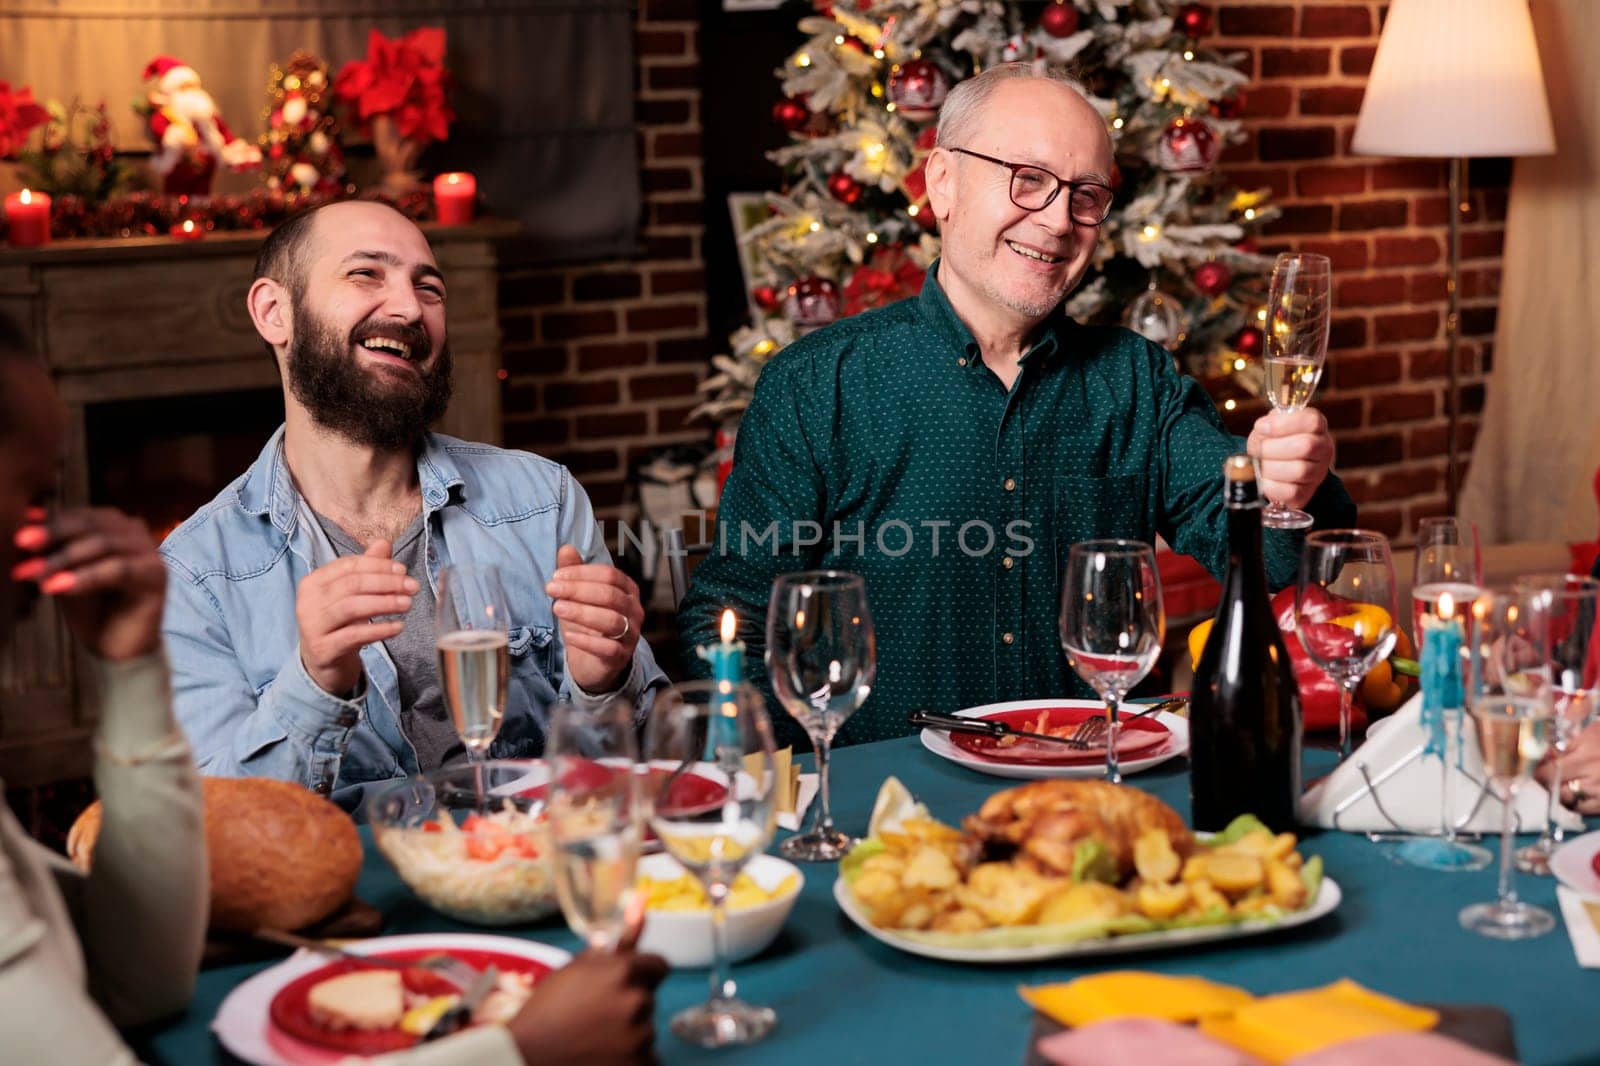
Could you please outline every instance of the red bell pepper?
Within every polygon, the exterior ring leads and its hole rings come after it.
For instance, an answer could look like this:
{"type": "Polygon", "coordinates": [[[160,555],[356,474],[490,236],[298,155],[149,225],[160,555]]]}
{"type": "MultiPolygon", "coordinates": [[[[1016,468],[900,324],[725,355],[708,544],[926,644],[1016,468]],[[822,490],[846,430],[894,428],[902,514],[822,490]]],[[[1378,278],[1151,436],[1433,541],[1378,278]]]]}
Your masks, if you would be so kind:
{"type": "MultiPolygon", "coordinates": [[[[1308,731],[1337,729],[1339,724],[1340,690],[1336,681],[1312,661],[1304,649],[1295,626],[1295,587],[1287,587],[1273,597],[1271,604],[1291,660],[1298,686],[1304,727],[1308,731]]],[[[1322,588],[1314,586],[1306,590],[1310,607],[1303,613],[1319,631],[1318,639],[1355,639],[1355,634],[1345,627],[1334,624],[1332,620],[1348,612],[1347,602],[1329,594],[1322,588]]],[[[1365,728],[1366,713],[1358,692],[1352,703],[1352,729],[1365,728]]]]}

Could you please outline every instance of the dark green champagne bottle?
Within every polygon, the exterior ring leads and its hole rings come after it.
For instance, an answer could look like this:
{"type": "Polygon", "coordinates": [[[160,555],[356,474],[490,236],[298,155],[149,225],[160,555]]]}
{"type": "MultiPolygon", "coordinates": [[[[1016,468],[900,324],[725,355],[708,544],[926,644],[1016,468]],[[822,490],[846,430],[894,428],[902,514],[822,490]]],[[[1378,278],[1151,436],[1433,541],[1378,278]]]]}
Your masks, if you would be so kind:
{"type": "Polygon", "coordinates": [[[1190,706],[1192,826],[1197,830],[1220,831],[1239,814],[1253,814],[1278,833],[1294,829],[1300,792],[1302,727],[1297,685],[1289,655],[1270,605],[1265,576],[1261,512],[1263,504],[1252,459],[1247,455],[1231,455],[1224,463],[1224,489],[1228,518],[1229,560],[1216,618],[1196,668],[1190,706]]]}

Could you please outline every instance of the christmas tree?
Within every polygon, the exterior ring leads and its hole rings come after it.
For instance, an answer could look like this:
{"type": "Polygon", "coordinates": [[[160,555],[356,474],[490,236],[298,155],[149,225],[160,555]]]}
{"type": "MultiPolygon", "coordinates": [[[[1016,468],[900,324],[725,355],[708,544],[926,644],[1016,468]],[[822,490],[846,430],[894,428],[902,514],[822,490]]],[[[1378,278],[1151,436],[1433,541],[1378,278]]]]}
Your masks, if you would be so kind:
{"type": "Polygon", "coordinates": [[[284,66],[272,65],[269,77],[267,106],[262,115],[266,129],[260,139],[269,189],[286,193],[335,195],[344,189],[345,167],[340,128],[332,109],[332,83],[326,63],[304,51],[296,51],[284,66]]]}
{"type": "Polygon", "coordinates": [[[934,145],[938,110],[954,82],[1002,62],[1034,62],[1077,78],[1104,119],[1116,149],[1115,206],[1100,230],[1096,261],[1065,307],[1080,322],[1122,322],[1175,352],[1185,370],[1235,389],[1259,391],[1260,317],[1269,260],[1255,253],[1252,233],[1277,214],[1264,192],[1225,188],[1214,170],[1225,143],[1238,137],[1244,78],[1228,57],[1202,47],[1212,25],[1209,8],[1173,0],[1062,0],[1025,4],[1003,0],[813,0],[820,6],[798,24],[806,38],[777,73],[783,91],[772,118],[790,132],[790,144],[769,156],[784,170],[785,188],[765,196],[769,216],[744,233],[753,322],[732,337],[732,354],[716,356],[699,416],[727,425],[743,411],[763,364],[798,335],[844,316],[914,295],[940,247],[924,191],[923,162],[934,145]]]}

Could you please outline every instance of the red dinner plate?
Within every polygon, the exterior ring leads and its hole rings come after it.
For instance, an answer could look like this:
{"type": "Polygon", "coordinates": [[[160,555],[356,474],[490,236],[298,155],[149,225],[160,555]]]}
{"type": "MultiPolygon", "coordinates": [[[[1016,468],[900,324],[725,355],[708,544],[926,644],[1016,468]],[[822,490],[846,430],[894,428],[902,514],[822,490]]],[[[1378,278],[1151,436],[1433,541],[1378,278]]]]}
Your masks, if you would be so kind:
{"type": "MultiPolygon", "coordinates": [[[[334,1030],[326,1028],[312,1018],[308,1004],[309,993],[312,987],[324,980],[368,967],[351,960],[339,960],[299,977],[283,987],[270,1002],[269,1016],[276,1029],[299,1042],[348,1055],[370,1056],[410,1048],[421,1038],[396,1028],[381,1030],[334,1030]]],[[[531,974],[536,982],[552,970],[549,966],[528,957],[478,950],[450,950],[450,955],[480,970],[491,964],[503,971],[531,974]]],[[[403,983],[411,991],[432,996],[460,992],[454,983],[432,970],[414,968],[401,971],[403,983]]],[[[439,953],[435,950],[384,952],[378,957],[403,962],[421,959],[439,953]]]]}
{"type": "MultiPolygon", "coordinates": [[[[1020,738],[1003,745],[1000,738],[951,731],[948,735],[952,744],[968,753],[997,762],[1067,764],[1100,762],[1106,758],[1106,749],[1103,740],[1084,749],[1076,749],[1048,742],[1020,738]]],[[[1078,706],[1060,706],[1004,711],[982,716],[987,720],[999,721],[1019,730],[1033,731],[1041,711],[1046,714],[1049,728],[1075,727],[1087,719],[1104,715],[1103,709],[1078,706]]],[[[1168,727],[1151,717],[1124,722],[1119,734],[1118,753],[1121,760],[1154,753],[1171,736],[1168,727]]]]}
{"type": "MultiPolygon", "coordinates": [[[[689,770],[675,781],[661,806],[663,815],[683,817],[706,813],[722,806],[727,797],[727,785],[689,770]]],[[[566,773],[572,788],[600,788],[623,772],[621,768],[586,760],[575,760],[566,773]]],[[[661,780],[670,774],[672,770],[659,766],[652,766],[649,771],[651,780],[648,790],[653,795],[661,780]]],[[[521,796],[534,799],[543,798],[547,786],[540,785],[520,792],[521,796]]]]}

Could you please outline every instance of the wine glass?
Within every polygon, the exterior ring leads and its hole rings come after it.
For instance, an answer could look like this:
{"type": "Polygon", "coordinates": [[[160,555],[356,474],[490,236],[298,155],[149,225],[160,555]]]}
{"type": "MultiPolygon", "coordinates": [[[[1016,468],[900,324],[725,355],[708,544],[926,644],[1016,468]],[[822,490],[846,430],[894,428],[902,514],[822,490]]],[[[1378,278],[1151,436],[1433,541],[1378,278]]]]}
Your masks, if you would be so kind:
{"type": "Polygon", "coordinates": [[[1130,689],[1150,671],[1160,654],[1165,634],[1164,608],[1154,552],[1149,545],[1129,540],[1092,540],[1074,544],[1070,549],[1063,587],[1059,627],[1061,643],[1070,665],[1104,700],[1107,725],[1106,780],[1114,784],[1122,781],[1118,765],[1119,706],[1130,689]]]}
{"type": "Polygon", "coordinates": [[[552,863],[557,897],[570,928],[594,950],[613,950],[626,932],[643,832],[644,810],[633,705],[625,699],[613,699],[590,711],[564,700],[555,705],[546,734],[544,759],[550,773],[546,809],[553,850],[552,863]]]}
{"type": "Polygon", "coordinates": [[[1341,761],[1350,755],[1353,695],[1367,673],[1390,654],[1397,640],[1395,585],[1389,544],[1382,534],[1360,530],[1328,530],[1310,534],[1304,543],[1295,599],[1295,629],[1309,658],[1340,685],[1341,699],[1339,720],[1341,761]]]}
{"type": "Polygon", "coordinates": [[[767,617],[766,662],[775,695],[789,714],[804,727],[813,744],[818,772],[818,810],[813,828],[783,841],[778,852],[792,861],[835,861],[847,854],[854,842],[851,837],[835,828],[831,817],[828,761],[832,740],[841,726],[869,696],[876,671],[875,637],[863,577],[835,571],[797,573],[781,576],[774,582],[767,617]]]}
{"type": "MultiPolygon", "coordinates": [[[[436,642],[444,700],[471,764],[480,767],[499,730],[505,709],[509,680],[509,614],[507,598],[496,566],[454,565],[440,570],[436,592],[436,642]]],[[[475,774],[480,810],[484,801],[481,772],[475,774]]]]}
{"type": "Polygon", "coordinates": [[[776,817],[776,782],[770,726],[760,694],[747,683],[699,682],[673,686],[657,695],[646,729],[644,752],[647,765],[669,768],[671,772],[650,775],[650,825],[666,851],[702,882],[711,904],[713,955],[708,1001],[682,1011],[671,1019],[670,1029],[683,1040],[706,1048],[755,1042],[766,1036],[777,1022],[774,1010],[739,1001],[736,986],[728,972],[725,932],[726,902],[735,878],[750,858],[762,852],[772,838],[776,817]],[[726,796],[719,805],[686,805],[670,800],[674,783],[689,768],[727,784],[726,796]]]}
{"type": "Polygon", "coordinates": [[[1514,586],[1516,592],[1541,604],[1546,620],[1554,718],[1550,745],[1555,755],[1543,832],[1536,842],[1516,852],[1517,869],[1541,875],[1550,875],[1549,861],[1557,847],[1565,841],[1565,831],[1553,821],[1554,807],[1561,787],[1563,758],[1584,728],[1594,720],[1600,701],[1593,665],[1600,661],[1600,643],[1597,639],[1596,616],[1600,601],[1600,582],[1588,577],[1552,574],[1520,578],[1514,586]]]}
{"type": "MultiPolygon", "coordinates": [[[[1276,259],[1268,297],[1264,357],[1264,390],[1270,405],[1278,411],[1295,412],[1307,407],[1322,375],[1329,338],[1331,303],[1331,263],[1327,256],[1310,253],[1282,253],[1276,259]]],[[[1276,529],[1305,529],[1314,522],[1308,513],[1271,502],[1262,513],[1264,526],[1276,529]]]]}
{"type": "Polygon", "coordinates": [[[1548,910],[1518,900],[1512,880],[1515,795],[1548,751],[1554,731],[1544,607],[1537,599],[1516,594],[1486,593],[1473,602],[1469,627],[1469,651],[1472,665],[1469,692],[1470,708],[1486,771],[1502,805],[1502,836],[1497,901],[1467,906],[1458,915],[1464,929],[1496,939],[1523,939],[1541,935],[1553,929],[1556,921],[1548,910]]]}
{"type": "MultiPolygon", "coordinates": [[[[1424,617],[1456,626],[1460,632],[1463,656],[1466,649],[1466,618],[1469,607],[1481,592],[1481,555],[1476,527],[1453,517],[1422,518],[1415,543],[1412,600],[1415,643],[1420,658],[1426,657],[1424,617]]],[[[1442,717],[1444,748],[1441,757],[1440,836],[1416,836],[1399,843],[1392,855],[1405,864],[1436,870],[1467,871],[1485,868],[1494,859],[1489,849],[1458,839],[1454,797],[1464,712],[1463,707],[1444,707],[1438,712],[1442,717]]]]}

